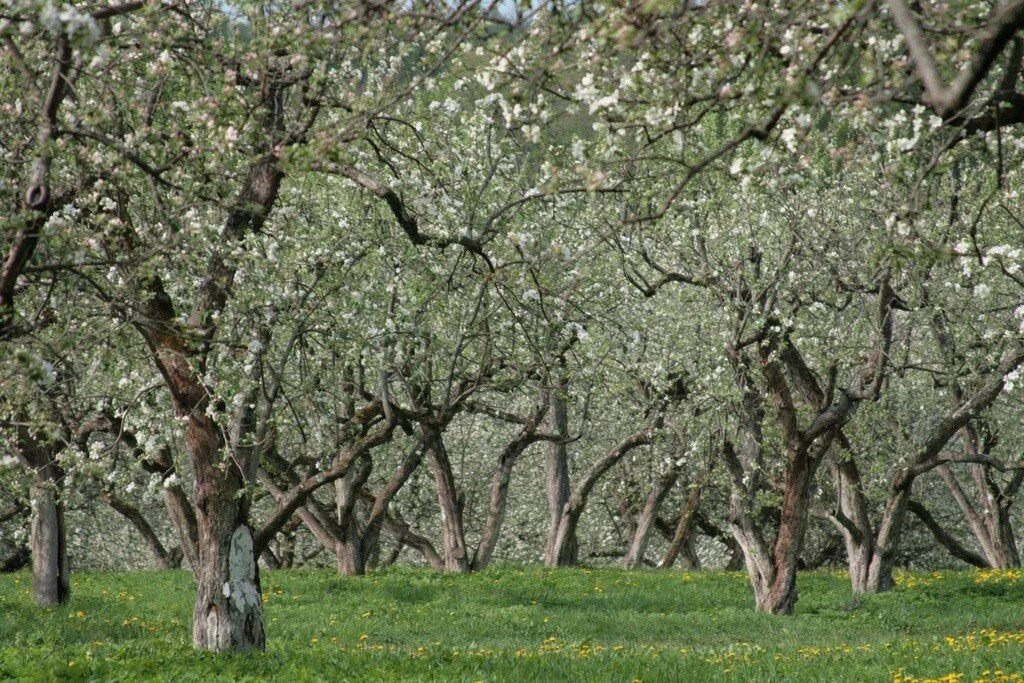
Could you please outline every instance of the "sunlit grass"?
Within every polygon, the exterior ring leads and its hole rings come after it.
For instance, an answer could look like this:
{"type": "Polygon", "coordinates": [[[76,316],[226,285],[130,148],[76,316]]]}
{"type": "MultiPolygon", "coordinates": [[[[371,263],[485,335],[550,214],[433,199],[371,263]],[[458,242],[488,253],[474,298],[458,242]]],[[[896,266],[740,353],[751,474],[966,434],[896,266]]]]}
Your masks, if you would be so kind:
{"type": "Polygon", "coordinates": [[[424,570],[398,569],[360,578],[343,577],[325,569],[264,573],[263,580],[269,646],[266,654],[227,657],[196,653],[190,647],[192,583],[186,572],[76,573],[71,604],[43,611],[32,604],[28,574],[0,576],[0,679],[102,678],[337,680],[341,679],[546,680],[897,680],[1019,680],[1024,668],[1024,580],[1019,572],[973,571],[899,575],[895,592],[854,601],[842,572],[820,572],[800,576],[801,597],[796,617],[774,617],[753,612],[745,576],[740,573],[517,569],[500,567],[478,575],[447,576],[424,570]]]}

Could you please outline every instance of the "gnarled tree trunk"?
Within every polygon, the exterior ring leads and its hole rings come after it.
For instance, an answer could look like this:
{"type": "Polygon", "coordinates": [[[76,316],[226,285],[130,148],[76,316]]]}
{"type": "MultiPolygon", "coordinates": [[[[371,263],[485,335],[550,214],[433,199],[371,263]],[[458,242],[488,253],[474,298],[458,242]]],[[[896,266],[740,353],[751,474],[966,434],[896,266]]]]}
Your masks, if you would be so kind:
{"type": "Polygon", "coordinates": [[[848,570],[851,581],[852,591],[856,594],[869,592],[869,573],[875,550],[876,535],[870,521],[867,502],[858,468],[852,458],[840,457],[831,465],[838,495],[838,513],[829,517],[841,534],[846,551],[848,570]]]}
{"type": "Polygon", "coordinates": [[[894,586],[893,571],[895,565],[896,553],[902,534],[906,514],[910,500],[912,481],[894,486],[886,503],[878,528],[873,551],[866,576],[863,583],[863,592],[874,593],[889,590],[894,586]]]}
{"type": "Polygon", "coordinates": [[[369,477],[372,462],[367,455],[360,459],[361,467],[350,467],[346,474],[335,482],[335,501],[339,534],[335,550],[338,572],[350,575],[363,575],[366,571],[366,557],[360,530],[359,517],[357,507],[360,489],[369,477]]]}
{"type": "Polygon", "coordinates": [[[204,414],[189,418],[186,430],[186,439],[196,467],[196,508],[199,536],[199,562],[196,574],[197,594],[193,617],[193,644],[200,649],[216,651],[235,651],[262,650],[265,646],[259,573],[254,550],[252,529],[249,524],[247,499],[238,495],[245,484],[237,467],[231,462],[223,469],[219,466],[218,455],[224,445],[217,425],[204,414]]]}

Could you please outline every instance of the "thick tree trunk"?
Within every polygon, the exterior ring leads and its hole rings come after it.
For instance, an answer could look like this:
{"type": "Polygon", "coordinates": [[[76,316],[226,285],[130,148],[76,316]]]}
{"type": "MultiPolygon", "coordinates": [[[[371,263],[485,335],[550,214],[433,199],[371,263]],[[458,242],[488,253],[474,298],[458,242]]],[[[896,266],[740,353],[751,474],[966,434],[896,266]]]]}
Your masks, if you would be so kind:
{"type": "MultiPolygon", "coordinates": [[[[578,560],[578,543],[574,532],[567,540],[564,548],[560,554],[556,549],[559,524],[566,504],[570,495],[570,483],[567,446],[565,442],[551,442],[546,463],[546,487],[548,510],[548,525],[543,562],[548,566],[563,566],[576,564],[578,560]]],[[[550,396],[550,430],[554,434],[564,438],[568,433],[568,419],[566,395],[568,388],[567,380],[561,379],[557,388],[550,396]]]]}
{"type": "Polygon", "coordinates": [[[353,515],[348,518],[343,528],[343,535],[336,545],[336,562],[337,570],[343,574],[356,576],[365,574],[367,567],[358,530],[358,524],[353,515]]]}
{"type": "MultiPolygon", "coordinates": [[[[141,315],[133,317],[169,390],[176,415],[185,423],[185,445],[194,475],[198,552],[196,571],[197,594],[193,618],[193,644],[199,649],[218,651],[245,651],[265,648],[257,558],[249,517],[247,487],[255,482],[263,443],[251,444],[256,399],[255,377],[246,377],[249,384],[236,409],[230,444],[208,410],[213,393],[204,381],[208,353],[217,330],[217,320],[231,294],[237,266],[217,250],[210,257],[194,297],[191,310],[184,325],[158,273],[147,273],[136,281],[139,290],[136,304],[141,315]]],[[[265,153],[251,161],[235,207],[228,212],[221,235],[227,253],[239,246],[247,234],[260,230],[277,198],[283,176],[272,141],[265,153]]],[[[269,82],[267,103],[275,129],[284,119],[276,109],[284,102],[283,92],[287,85],[280,81],[269,82]]],[[[122,233],[122,247],[129,252],[136,247],[131,229],[122,233]]],[[[130,227],[130,215],[124,214],[125,225],[130,227]]]]}
{"type": "Polygon", "coordinates": [[[442,526],[444,568],[446,572],[467,572],[469,568],[469,560],[462,518],[462,508],[458,495],[454,476],[446,449],[440,435],[434,435],[428,447],[428,458],[435,481],[437,498],[440,509],[442,526]]]}
{"type": "Polygon", "coordinates": [[[802,548],[809,516],[811,487],[816,467],[816,459],[805,452],[799,452],[792,455],[788,464],[784,484],[785,488],[781,511],[780,522],[773,553],[775,576],[756,596],[757,610],[776,614],[793,614],[798,596],[796,581],[797,565],[802,548]]]}
{"type": "Polygon", "coordinates": [[[660,474],[647,499],[644,507],[636,522],[636,526],[628,548],[622,562],[623,568],[634,569],[642,565],[651,530],[653,526],[659,509],[678,479],[679,473],[679,467],[673,462],[660,474]]]}
{"type": "Polygon", "coordinates": [[[546,559],[546,565],[550,567],[557,567],[572,566],[578,562],[578,546],[576,542],[576,530],[586,502],[573,494],[565,504],[550,551],[546,559]]]}
{"type": "Polygon", "coordinates": [[[30,525],[29,546],[32,559],[33,583],[36,601],[43,606],[51,606],[63,603],[70,597],[70,575],[67,551],[63,501],[62,497],[64,472],[56,461],[62,447],[57,443],[45,443],[40,441],[25,428],[19,428],[18,439],[18,454],[23,465],[32,473],[32,483],[30,489],[30,525]]]}
{"type": "Polygon", "coordinates": [[[193,643],[197,649],[216,651],[237,651],[262,650],[265,646],[260,585],[252,532],[248,520],[247,498],[237,495],[243,490],[244,482],[235,462],[229,460],[222,469],[218,458],[224,445],[219,427],[204,413],[190,415],[186,428],[186,442],[196,469],[196,509],[199,534],[199,564],[197,574],[197,594],[193,618],[193,643]]]}
{"type": "Polygon", "coordinates": [[[339,533],[335,551],[338,572],[349,575],[363,575],[366,571],[366,557],[360,531],[357,503],[360,489],[370,475],[370,459],[365,457],[360,459],[362,467],[350,467],[344,476],[335,482],[335,496],[336,510],[339,533]]]}
{"type": "Polygon", "coordinates": [[[32,558],[33,585],[36,602],[42,606],[54,606],[66,602],[70,596],[70,572],[67,551],[64,509],[61,493],[62,474],[54,463],[36,469],[34,482],[31,488],[31,513],[30,550],[32,558]]]}

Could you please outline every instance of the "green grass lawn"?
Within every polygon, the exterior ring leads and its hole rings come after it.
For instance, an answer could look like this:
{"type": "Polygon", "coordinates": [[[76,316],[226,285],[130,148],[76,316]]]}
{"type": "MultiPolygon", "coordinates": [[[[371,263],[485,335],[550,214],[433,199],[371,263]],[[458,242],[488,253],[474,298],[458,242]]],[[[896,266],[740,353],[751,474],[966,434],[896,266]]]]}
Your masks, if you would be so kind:
{"type": "Polygon", "coordinates": [[[0,576],[0,679],[197,679],[366,680],[426,679],[439,680],[878,680],[943,678],[947,680],[1023,680],[1013,672],[1024,673],[1024,573],[973,572],[901,575],[896,591],[853,602],[845,575],[834,571],[801,575],[797,617],[778,617],[755,613],[745,575],[738,573],[496,568],[473,576],[447,576],[425,570],[396,569],[360,578],[342,577],[328,570],[301,570],[263,573],[268,648],[265,654],[227,656],[195,653],[189,644],[193,583],[186,572],[75,573],[71,604],[52,611],[33,606],[27,573],[0,576]]]}

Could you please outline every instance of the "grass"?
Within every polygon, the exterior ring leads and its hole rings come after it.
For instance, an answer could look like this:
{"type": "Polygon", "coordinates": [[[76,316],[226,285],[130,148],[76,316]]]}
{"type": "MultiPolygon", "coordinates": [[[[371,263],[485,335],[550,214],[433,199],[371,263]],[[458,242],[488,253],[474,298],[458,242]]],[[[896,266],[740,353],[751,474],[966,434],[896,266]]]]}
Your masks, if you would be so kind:
{"type": "Polygon", "coordinates": [[[299,570],[263,573],[268,648],[265,654],[215,655],[194,652],[190,645],[192,582],[187,572],[75,573],[71,604],[51,611],[33,605],[28,574],[0,575],[0,679],[323,680],[618,680],[622,681],[803,680],[1024,680],[1014,672],[1024,673],[1024,572],[971,572],[901,575],[895,592],[854,601],[842,572],[801,574],[797,617],[779,617],[754,613],[745,576],[739,573],[524,569],[501,567],[476,575],[448,576],[417,569],[395,569],[361,578],[342,577],[328,570],[299,570]]]}

